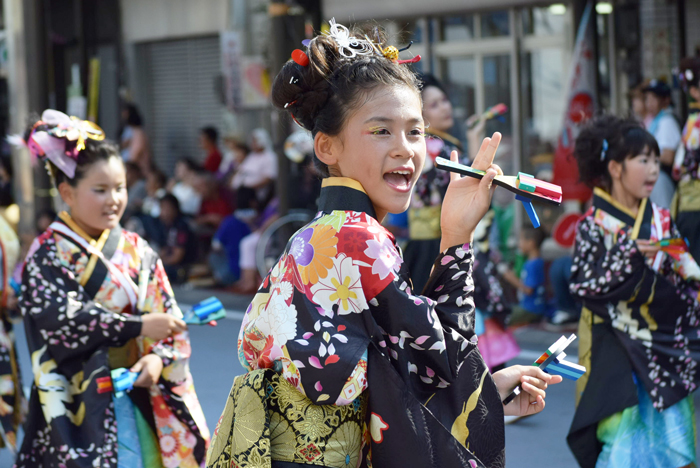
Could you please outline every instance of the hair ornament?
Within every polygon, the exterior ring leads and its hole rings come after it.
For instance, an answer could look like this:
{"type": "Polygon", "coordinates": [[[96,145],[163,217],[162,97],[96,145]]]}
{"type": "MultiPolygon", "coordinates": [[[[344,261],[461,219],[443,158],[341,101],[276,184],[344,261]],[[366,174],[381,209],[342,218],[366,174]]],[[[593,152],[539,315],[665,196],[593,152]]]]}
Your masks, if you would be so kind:
{"type": "Polygon", "coordinates": [[[408,50],[412,46],[414,42],[412,41],[410,41],[408,45],[405,47],[398,50],[400,52],[402,52],[408,50]]]}
{"type": "Polygon", "coordinates": [[[378,54],[383,56],[387,59],[391,61],[400,65],[405,64],[411,64],[419,62],[422,56],[418,55],[411,59],[407,60],[399,60],[399,53],[409,49],[413,43],[412,40],[405,48],[399,49],[394,46],[389,46],[385,48],[382,48],[381,45],[376,45],[365,36],[367,40],[374,47],[378,54]]]}
{"type": "Polygon", "coordinates": [[[392,46],[389,46],[383,49],[383,56],[388,59],[392,61],[398,61],[399,55],[399,51],[396,47],[392,46]]]}
{"type": "Polygon", "coordinates": [[[290,112],[290,114],[292,118],[296,125],[305,130],[307,130],[296,118],[292,112],[290,112]]]}
{"type": "Polygon", "coordinates": [[[291,55],[294,62],[303,67],[305,67],[309,65],[309,59],[306,53],[299,49],[295,49],[292,53],[291,55]]]}
{"type": "Polygon", "coordinates": [[[397,63],[401,65],[404,64],[411,64],[418,63],[421,59],[422,57],[419,55],[417,55],[411,59],[407,60],[398,60],[397,63]]]}
{"type": "Polygon", "coordinates": [[[344,57],[349,58],[353,58],[358,55],[371,55],[374,53],[375,49],[371,41],[364,39],[359,39],[350,35],[348,28],[340,24],[336,23],[335,18],[330,19],[330,30],[326,34],[332,38],[339,45],[338,52],[344,57]]]}
{"type": "Polygon", "coordinates": [[[606,157],[608,149],[609,149],[609,144],[607,140],[608,139],[603,139],[602,145],[602,149],[600,159],[602,161],[604,161],[606,157]]]}
{"type": "MultiPolygon", "coordinates": [[[[27,141],[23,142],[34,157],[51,162],[69,178],[74,178],[79,152],[85,149],[85,141],[89,139],[100,141],[105,139],[105,135],[102,129],[92,122],[83,120],[76,117],[70,117],[62,112],[51,109],[47,109],[42,113],[41,120],[35,124],[27,141]],[[75,146],[67,148],[66,142],[75,142],[75,146]],[[51,127],[47,130],[38,130],[43,125],[51,127]]],[[[10,141],[16,144],[22,144],[21,139],[14,138],[10,141]]]]}

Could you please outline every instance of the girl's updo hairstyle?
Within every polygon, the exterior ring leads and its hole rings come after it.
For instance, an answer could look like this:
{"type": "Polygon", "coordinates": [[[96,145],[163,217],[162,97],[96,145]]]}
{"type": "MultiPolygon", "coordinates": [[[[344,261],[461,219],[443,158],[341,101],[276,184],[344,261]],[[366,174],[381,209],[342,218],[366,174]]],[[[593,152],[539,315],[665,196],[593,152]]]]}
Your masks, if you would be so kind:
{"type": "Polygon", "coordinates": [[[581,181],[591,187],[597,186],[610,190],[612,182],[608,169],[608,161],[623,162],[627,159],[648,152],[659,155],[660,151],[656,139],[641,124],[633,120],[620,118],[610,115],[602,115],[592,119],[582,129],[575,142],[574,155],[577,161],[581,181]],[[603,147],[607,140],[607,150],[603,147]]]}
{"type": "MultiPolygon", "coordinates": [[[[312,133],[313,138],[319,132],[332,136],[339,135],[352,112],[366,103],[372,92],[383,86],[406,86],[415,91],[420,100],[420,91],[417,77],[407,66],[391,61],[378,53],[348,57],[341,55],[338,44],[333,37],[322,34],[310,41],[306,54],[310,60],[308,66],[302,66],[290,59],[275,78],[272,89],[272,102],[276,107],[287,110],[299,124],[312,133]]],[[[385,47],[386,37],[381,29],[375,28],[371,35],[359,29],[350,29],[350,35],[359,38],[370,36],[375,44],[385,47]]],[[[324,178],[329,176],[328,166],[314,156],[315,167],[324,178]]]]}
{"type": "MultiPolygon", "coordinates": [[[[47,159],[46,164],[56,188],[64,181],[73,187],[77,186],[80,181],[94,163],[115,157],[122,160],[117,146],[107,140],[99,141],[88,138],[84,140],[85,148],[78,153],[74,178],[70,178],[61,170],[57,166],[47,159]]],[[[50,125],[41,123],[37,125],[40,121],[39,117],[35,115],[30,120],[30,124],[25,131],[23,137],[24,141],[28,141],[32,131],[48,131],[54,128],[50,125]]],[[[71,151],[77,146],[77,141],[71,141],[64,138],[67,152],[71,151]]]]}

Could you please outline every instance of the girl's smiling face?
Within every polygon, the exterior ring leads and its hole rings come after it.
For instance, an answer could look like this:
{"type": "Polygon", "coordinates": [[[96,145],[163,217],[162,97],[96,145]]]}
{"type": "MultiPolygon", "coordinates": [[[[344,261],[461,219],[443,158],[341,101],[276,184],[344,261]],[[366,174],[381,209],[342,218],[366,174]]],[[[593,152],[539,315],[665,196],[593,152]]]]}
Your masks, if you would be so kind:
{"type": "Polygon", "coordinates": [[[659,175],[660,164],[659,160],[659,156],[647,147],[641,154],[628,158],[621,163],[612,160],[609,164],[610,175],[613,181],[613,197],[623,196],[627,199],[639,201],[650,196],[659,175]]]}
{"type": "Polygon", "coordinates": [[[364,103],[359,109],[352,111],[339,135],[333,137],[319,132],[315,138],[315,151],[320,160],[328,165],[331,176],[348,177],[360,182],[373,203],[377,217],[381,221],[387,213],[401,213],[408,208],[413,187],[422,170],[426,154],[423,121],[420,96],[407,86],[383,86],[364,97],[364,103]]]}
{"type": "Polygon", "coordinates": [[[98,160],[90,165],[83,176],[74,187],[65,182],[59,185],[59,191],[64,201],[70,208],[71,216],[78,226],[84,230],[89,236],[98,237],[105,229],[113,229],[118,225],[126,206],[127,200],[126,177],[124,164],[118,156],[103,160],[98,160]]]}

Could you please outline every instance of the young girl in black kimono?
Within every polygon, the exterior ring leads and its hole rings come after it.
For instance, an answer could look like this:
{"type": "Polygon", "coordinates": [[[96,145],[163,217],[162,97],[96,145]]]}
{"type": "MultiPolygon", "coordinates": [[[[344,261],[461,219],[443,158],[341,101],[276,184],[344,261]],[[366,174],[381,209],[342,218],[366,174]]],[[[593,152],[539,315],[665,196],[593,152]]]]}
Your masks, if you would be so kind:
{"type": "Polygon", "coordinates": [[[683,240],[667,210],[652,203],[649,196],[659,175],[659,148],[653,136],[637,123],[603,115],[593,120],[578,136],[575,149],[582,181],[594,187],[593,205],[578,224],[570,290],[583,304],[579,332],[580,339],[579,360],[589,371],[577,383],[578,406],[568,439],[569,444],[581,467],[602,468],[678,467],[695,466],[695,414],[691,395],[698,387],[700,376],[697,371],[700,354],[700,268],[685,248],[667,253],[661,250],[657,241],[667,239],[683,240]]]}
{"type": "Polygon", "coordinates": [[[546,386],[561,380],[532,366],[514,366],[491,376],[477,348],[474,327],[472,234],[490,204],[491,182],[500,169],[492,163],[501,135],[484,140],[473,167],[489,171],[482,181],[453,176],[443,203],[441,252],[436,259],[423,296],[411,291],[408,274],[393,236],[380,223],[386,214],[405,211],[427,155],[420,95],[414,74],[397,60],[380,36],[370,39],[331,21],[330,33],[311,40],[306,53],[298,50],[277,76],[272,92],[274,105],[288,110],[295,120],[313,133],[318,168],[324,176],[318,216],[291,238],[285,252],[262,283],[245,316],[239,337],[238,357],[248,372],[236,378],[209,453],[209,467],[296,466],[359,467],[504,467],[504,412],[521,416],[542,411],[546,386]],[[526,391],[505,409],[501,402],[520,381],[526,391]]]}

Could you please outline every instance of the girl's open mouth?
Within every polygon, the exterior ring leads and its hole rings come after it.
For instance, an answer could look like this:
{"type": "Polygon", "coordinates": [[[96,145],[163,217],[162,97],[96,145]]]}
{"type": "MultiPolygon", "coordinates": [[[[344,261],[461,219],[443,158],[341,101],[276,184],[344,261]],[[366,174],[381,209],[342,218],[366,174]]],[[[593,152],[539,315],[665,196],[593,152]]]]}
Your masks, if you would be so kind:
{"type": "Polygon", "coordinates": [[[398,169],[391,172],[385,173],[383,177],[386,182],[393,188],[397,191],[406,192],[410,190],[413,171],[409,169],[398,169]]]}

